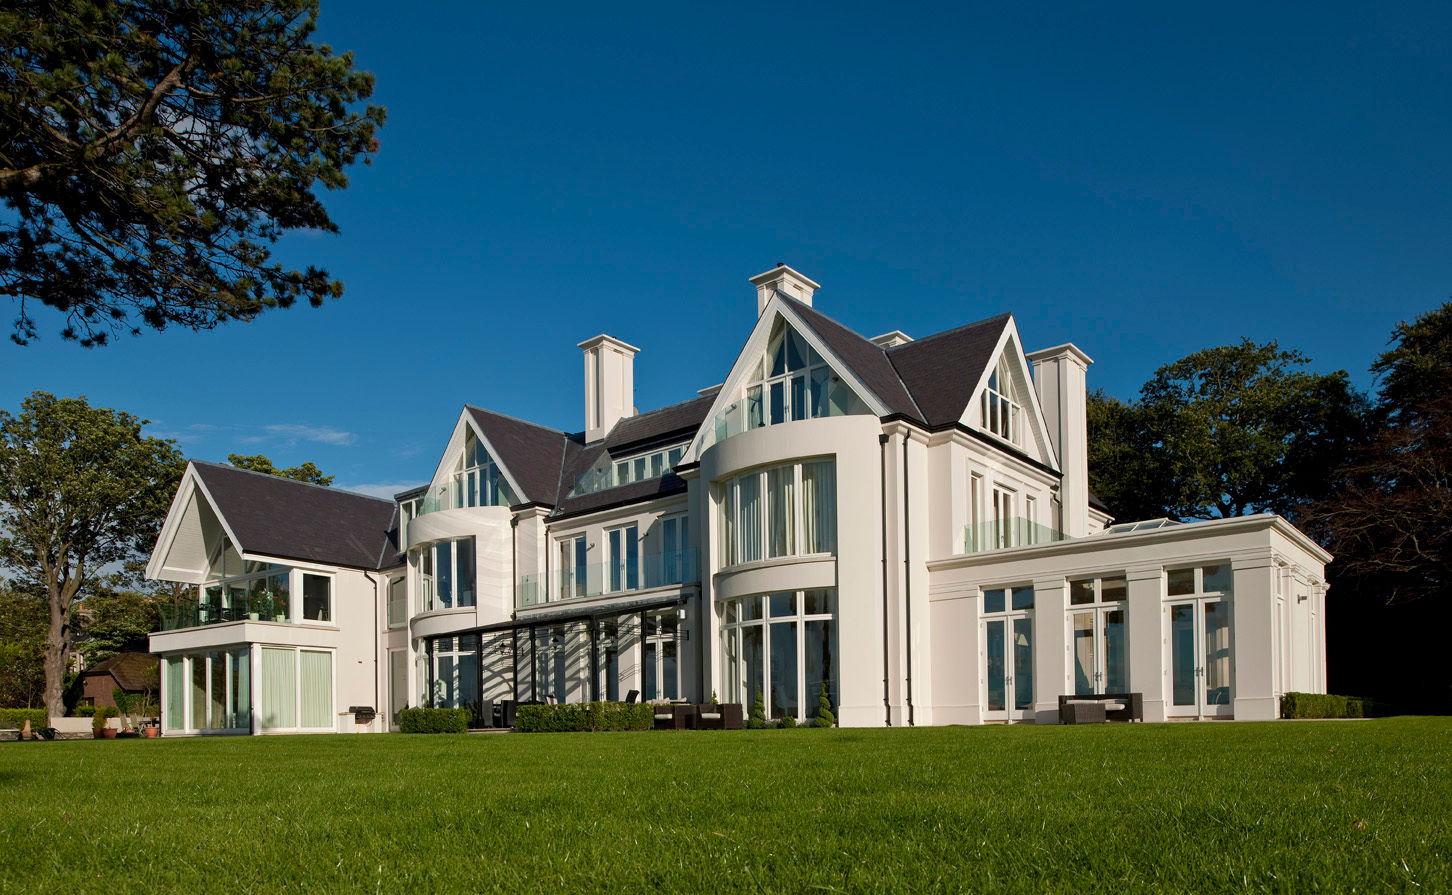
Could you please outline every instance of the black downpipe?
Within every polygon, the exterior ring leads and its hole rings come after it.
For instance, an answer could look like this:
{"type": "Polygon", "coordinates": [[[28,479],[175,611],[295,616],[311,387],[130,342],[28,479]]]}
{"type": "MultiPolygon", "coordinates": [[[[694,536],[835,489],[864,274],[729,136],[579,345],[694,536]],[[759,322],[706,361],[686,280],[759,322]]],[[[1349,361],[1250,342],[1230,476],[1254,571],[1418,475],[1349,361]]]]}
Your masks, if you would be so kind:
{"type": "Polygon", "coordinates": [[[880,449],[881,519],[882,543],[882,597],[883,603],[884,697],[885,725],[891,728],[890,689],[890,648],[889,631],[888,576],[889,572],[888,561],[886,483],[886,448],[890,437],[883,433],[879,437],[880,449]]]}
{"type": "Polygon", "coordinates": [[[908,726],[915,726],[912,691],[912,631],[911,606],[910,511],[909,468],[908,448],[910,439],[904,434],[903,441],[903,474],[904,566],[906,645],[906,694],[908,714],[908,726]]]}

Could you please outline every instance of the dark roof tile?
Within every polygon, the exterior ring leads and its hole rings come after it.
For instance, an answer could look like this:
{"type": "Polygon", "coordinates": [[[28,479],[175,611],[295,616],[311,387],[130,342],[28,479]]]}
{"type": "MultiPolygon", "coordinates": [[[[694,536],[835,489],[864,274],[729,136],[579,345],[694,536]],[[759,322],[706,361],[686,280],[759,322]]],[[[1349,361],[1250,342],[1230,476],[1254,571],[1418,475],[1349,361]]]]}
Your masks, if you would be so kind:
{"type": "Polygon", "coordinates": [[[985,368],[995,360],[994,349],[1012,315],[1004,314],[896,346],[886,351],[886,356],[914,398],[922,414],[920,418],[931,427],[950,425],[961,417],[985,368]]]}
{"type": "Polygon", "coordinates": [[[866,386],[887,406],[889,412],[921,419],[921,414],[914,400],[886,355],[880,347],[809,306],[778,292],[782,298],[822,339],[866,386]]]}
{"type": "Polygon", "coordinates": [[[507,469],[524,493],[518,496],[522,502],[552,504],[558,492],[561,467],[565,457],[569,436],[559,431],[470,405],[467,409],[498,456],[494,458],[507,469]]]}
{"type": "Polygon", "coordinates": [[[134,652],[126,652],[116,654],[89,667],[82,672],[82,676],[93,676],[109,673],[121,688],[129,692],[138,692],[150,689],[154,692],[159,686],[157,678],[159,667],[159,657],[148,653],[134,652]]]}

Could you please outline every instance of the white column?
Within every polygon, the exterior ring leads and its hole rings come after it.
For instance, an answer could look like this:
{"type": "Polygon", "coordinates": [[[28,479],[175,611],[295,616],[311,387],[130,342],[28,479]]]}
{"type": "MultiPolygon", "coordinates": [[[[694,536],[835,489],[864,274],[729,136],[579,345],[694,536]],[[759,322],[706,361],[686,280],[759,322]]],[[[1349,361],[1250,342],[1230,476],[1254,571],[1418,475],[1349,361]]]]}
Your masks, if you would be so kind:
{"type": "Polygon", "coordinates": [[[1167,716],[1167,644],[1163,618],[1163,568],[1158,565],[1128,568],[1127,572],[1128,584],[1128,630],[1130,665],[1129,674],[1130,691],[1142,693],[1144,721],[1165,721],[1167,716]]]}
{"type": "Polygon", "coordinates": [[[1233,678],[1232,683],[1234,717],[1238,720],[1273,720],[1278,717],[1279,707],[1274,694],[1273,655],[1271,640],[1274,625],[1276,567],[1268,550],[1262,555],[1232,560],[1233,590],[1231,605],[1233,678]]]}
{"type": "Polygon", "coordinates": [[[1068,597],[1066,579],[1059,577],[1034,579],[1034,607],[1033,611],[1035,712],[1037,723],[1058,723],[1058,695],[1068,692],[1069,681],[1067,619],[1068,597]]]}

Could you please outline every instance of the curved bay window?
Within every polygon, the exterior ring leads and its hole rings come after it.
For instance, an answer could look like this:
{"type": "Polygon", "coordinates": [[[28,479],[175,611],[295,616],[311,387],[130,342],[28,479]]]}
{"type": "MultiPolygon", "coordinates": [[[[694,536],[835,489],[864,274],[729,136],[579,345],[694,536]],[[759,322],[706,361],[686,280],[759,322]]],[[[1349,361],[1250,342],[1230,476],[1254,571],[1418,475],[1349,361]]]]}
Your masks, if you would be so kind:
{"type": "Polygon", "coordinates": [[[722,552],[724,566],[776,557],[836,552],[836,497],[835,464],[834,460],[820,460],[754,471],[729,480],[722,487],[723,537],[722,552]]]}
{"type": "Polygon", "coordinates": [[[471,431],[466,435],[464,451],[456,463],[449,494],[451,501],[448,505],[454,508],[482,506],[496,506],[509,507],[520,502],[509,486],[500,469],[476,435],[471,431]]]}
{"type": "Polygon", "coordinates": [[[749,708],[761,693],[770,719],[791,716],[802,722],[815,715],[821,690],[824,685],[834,713],[839,705],[838,681],[839,673],[835,588],[759,595],[721,602],[723,677],[727,701],[738,702],[749,708]]]}
{"type": "Polygon", "coordinates": [[[475,565],[474,538],[435,542],[410,552],[416,570],[419,613],[475,606],[475,565]]]}

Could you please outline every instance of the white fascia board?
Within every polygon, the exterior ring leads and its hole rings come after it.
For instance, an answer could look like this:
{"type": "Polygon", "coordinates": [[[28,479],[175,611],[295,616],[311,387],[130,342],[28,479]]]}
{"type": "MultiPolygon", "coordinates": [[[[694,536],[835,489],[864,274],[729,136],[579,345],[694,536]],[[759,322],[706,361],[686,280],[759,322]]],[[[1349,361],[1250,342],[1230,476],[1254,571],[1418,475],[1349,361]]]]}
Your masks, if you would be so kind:
{"type": "Polygon", "coordinates": [[[159,580],[163,567],[161,560],[170,550],[179,530],[180,522],[186,507],[194,494],[199,494],[208,504],[230,542],[241,555],[245,548],[238,539],[192,463],[189,462],[174,497],[156,545],[146,566],[145,575],[148,579],[159,580]]]}
{"type": "Polygon", "coordinates": [[[720,388],[701,426],[693,437],[688,450],[682,459],[682,463],[698,462],[703,437],[714,423],[715,418],[729,405],[739,399],[738,392],[745,376],[756,357],[764,354],[777,316],[781,316],[827,363],[834,373],[850,386],[877,417],[888,416],[889,410],[879,397],[860,380],[834,352],[830,350],[811,327],[806,324],[782,299],[778,294],[774,294],[757,320],[752,332],[739,354],[728,376],[720,388]]]}
{"type": "Polygon", "coordinates": [[[1031,417],[1037,442],[1043,447],[1050,466],[1057,472],[1062,472],[1058,456],[1048,435],[1047,423],[1040,405],[1027,359],[1022,349],[1022,341],[1016,326],[1016,321],[1011,314],[993,352],[992,359],[982,372],[959,421],[963,425],[993,437],[979,419],[975,423],[975,414],[981,403],[981,395],[999,360],[1011,345],[1013,349],[1011,355],[1016,377],[1015,386],[1021,397],[1021,404],[1032,409],[1031,417]]]}

